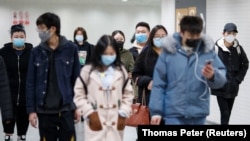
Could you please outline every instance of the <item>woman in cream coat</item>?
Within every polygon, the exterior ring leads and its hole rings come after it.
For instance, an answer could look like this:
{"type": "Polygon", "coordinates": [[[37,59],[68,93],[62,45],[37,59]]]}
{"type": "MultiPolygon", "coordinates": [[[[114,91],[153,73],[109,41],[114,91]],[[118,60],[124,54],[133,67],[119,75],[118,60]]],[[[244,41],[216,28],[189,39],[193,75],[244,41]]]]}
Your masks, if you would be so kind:
{"type": "Polygon", "coordinates": [[[114,40],[111,36],[107,35],[103,35],[99,40],[96,45],[94,49],[95,56],[92,59],[91,63],[84,66],[81,71],[80,76],[77,78],[74,89],[75,94],[74,101],[76,105],[77,109],[78,120],[81,115],[85,118],[84,127],[84,135],[85,141],[122,141],[124,132],[126,118],[130,116],[132,100],[134,97],[133,89],[132,87],[126,70],[122,64],[120,60],[119,51],[114,40]]]}

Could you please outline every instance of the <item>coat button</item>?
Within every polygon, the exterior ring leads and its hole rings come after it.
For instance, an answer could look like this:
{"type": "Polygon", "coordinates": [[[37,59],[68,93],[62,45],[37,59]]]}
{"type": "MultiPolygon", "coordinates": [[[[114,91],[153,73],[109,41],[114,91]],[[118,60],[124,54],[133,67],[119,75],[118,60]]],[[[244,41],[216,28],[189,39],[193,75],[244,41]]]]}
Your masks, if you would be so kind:
{"type": "Polygon", "coordinates": [[[45,91],[41,92],[44,94],[45,94],[45,91]]]}
{"type": "Polygon", "coordinates": [[[40,66],[39,62],[38,64],[37,62],[36,66],[40,66]]]}
{"type": "Polygon", "coordinates": [[[66,61],[67,66],[69,63],[69,61],[66,61]]]}

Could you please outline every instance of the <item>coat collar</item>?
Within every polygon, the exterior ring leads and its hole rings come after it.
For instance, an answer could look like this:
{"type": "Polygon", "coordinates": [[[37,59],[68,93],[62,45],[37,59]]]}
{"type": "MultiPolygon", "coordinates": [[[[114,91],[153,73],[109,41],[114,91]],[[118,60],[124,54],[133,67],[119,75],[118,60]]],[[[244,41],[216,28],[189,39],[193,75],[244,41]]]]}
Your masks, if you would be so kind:
{"type": "MultiPolygon", "coordinates": [[[[163,46],[164,50],[166,50],[168,52],[173,54],[177,52],[177,50],[181,48],[181,38],[180,33],[176,33],[171,36],[168,36],[163,39],[163,46]]],[[[212,50],[213,50],[214,46],[214,42],[213,42],[212,38],[204,34],[201,35],[201,39],[202,43],[201,41],[200,47],[199,45],[197,49],[199,51],[203,50],[204,52],[208,52],[212,50]]]]}

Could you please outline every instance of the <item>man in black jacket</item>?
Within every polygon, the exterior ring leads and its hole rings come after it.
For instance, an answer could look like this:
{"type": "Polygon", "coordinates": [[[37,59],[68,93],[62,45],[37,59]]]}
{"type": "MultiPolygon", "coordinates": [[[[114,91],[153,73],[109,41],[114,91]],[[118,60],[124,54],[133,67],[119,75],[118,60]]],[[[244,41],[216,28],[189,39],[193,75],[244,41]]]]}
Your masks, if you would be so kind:
{"type": "Polygon", "coordinates": [[[12,109],[11,98],[9,86],[8,79],[4,62],[1,56],[0,57],[0,77],[1,75],[0,80],[0,102],[1,112],[2,120],[6,123],[10,123],[10,122],[13,117],[12,109]]]}
{"type": "Polygon", "coordinates": [[[227,82],[222,89],[212,89],[212,94],[217,96],[217,100],[219,105],[221,116],[221,124],[224,125],[228,125],[235,98],[238,94],[239,88],[239,86],[242,82],[243,81],[249,67],[249,61],[247,56],[243,48],[239,43],[239,42],[236,38],[237,32],[238,34],[237,26],[233,23],[227,23],[224,27],[223,33],[223,37],[220,38],[215,44],[215,50],[227,69],[227,73],[226,76],[228,81],[227,82]]]}

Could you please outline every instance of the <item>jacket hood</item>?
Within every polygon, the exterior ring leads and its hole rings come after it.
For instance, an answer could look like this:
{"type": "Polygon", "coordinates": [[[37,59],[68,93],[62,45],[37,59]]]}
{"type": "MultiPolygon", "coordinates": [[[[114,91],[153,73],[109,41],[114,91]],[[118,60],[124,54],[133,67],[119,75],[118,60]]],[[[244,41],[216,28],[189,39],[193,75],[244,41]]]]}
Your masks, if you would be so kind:
{"type": "MultiPolygon", "coordinates": [[[[221,37],[221,38],[217,40],[215,45],[223,50],[223,51],[230,52],[228,48],[225,46],[224,41],[224,37],[221,37]]],[[[239,46],[239,44],[238,40],[235,39],[234,42],[233,47],[235,47],[235,48],[239,46]]]]}
{"type": "MultiPolygon", "coordinates": [[[[163,47],[162,45],[163,49],[164,49],[168,52],[173,54],[176,53],[177,50],[181,48],[182,45],[181,44],[182,36],[181,38],[180,33],[175,33],[171,36],[168,36],[163,39],[163,47]]],[[[201,51],[208,52],[214,49],[214,42],[211,37],[208,36],[204,34],[202,34],[201,37],[201,41],[199,45],[196,50],[201,51]]]]}
{"type": "MultiPolygon", "coordinates": [[[[68,41],[65,36],[59,36],[59,43],[58,47],[61,47],[65,45],[68,41]]],[[[41,46],[42,48],[49,49],[49,47],[47,43],[48,42],[42,42],[38,45],[41,46]]]]}

